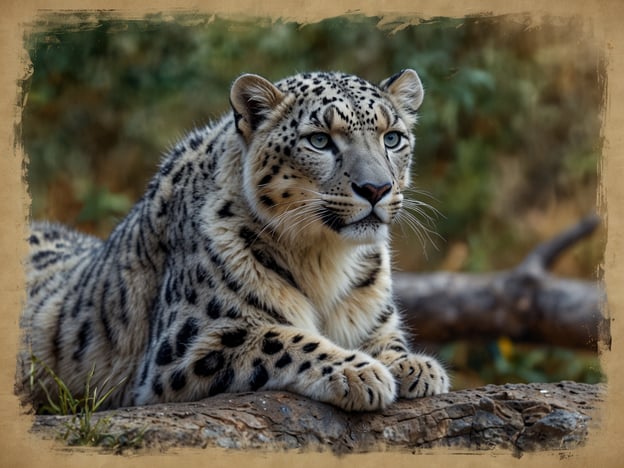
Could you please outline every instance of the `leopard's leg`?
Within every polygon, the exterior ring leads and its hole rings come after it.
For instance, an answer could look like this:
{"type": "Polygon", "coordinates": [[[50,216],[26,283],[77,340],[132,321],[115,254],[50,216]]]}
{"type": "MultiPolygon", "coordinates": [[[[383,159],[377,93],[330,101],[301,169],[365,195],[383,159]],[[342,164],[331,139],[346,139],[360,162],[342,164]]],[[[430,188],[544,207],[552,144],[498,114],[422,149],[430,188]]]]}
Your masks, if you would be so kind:
{"type": "Polygon", "coordinates": [[[385,321],[371,336],[361,348],[387,366],[397,382],[398,398],[414,398],[439,394],[448,392],[450,388],[450,379],[445,369],[437,359],[422,353],[413,353],[408,346],[404,333],[401,329],[398,315],[393,307],[385,321]]]}
{"type": "Polygon", "coordinates": [[[233,392],[278,389],[291,391],[317,400],[333,404],[346,410],[375,410],[384,408],[394,401],[396,394],[396,381],[386,366],[362,352],[343,349],[319,335],[289,326],[239,323],[232,326],[208,329],[204,334],[200,331],[181,359],[175,359],[172,351],[174,344],[162,340],[151,360],[147,378],[137,394],[137,403],[142,404],[160,401],[190,401],[224,392],[233,392]]]}

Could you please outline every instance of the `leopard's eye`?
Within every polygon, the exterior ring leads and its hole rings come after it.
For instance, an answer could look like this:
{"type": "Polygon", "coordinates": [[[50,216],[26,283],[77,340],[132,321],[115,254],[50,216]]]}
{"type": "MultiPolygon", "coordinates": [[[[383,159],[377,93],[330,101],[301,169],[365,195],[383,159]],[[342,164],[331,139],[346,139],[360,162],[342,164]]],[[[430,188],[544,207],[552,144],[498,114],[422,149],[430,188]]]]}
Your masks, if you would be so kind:
{"type": "Polygon", "coordinates": [[[319,133],[314,133],[308,136],[308,140],[313,147],[317,149],[322,150],[326,149],[330,146],[331,140],[328,135],[324,133],[318,132],[319,133]]]}
{"type": "Polygon", "coordinates": [[[399,144],[401,140],[401,134],[396,131],[392,131],[387,133],[384,136],[384,143],[386,147],[386,148],[391,149],[396,148],[399,144]]]}

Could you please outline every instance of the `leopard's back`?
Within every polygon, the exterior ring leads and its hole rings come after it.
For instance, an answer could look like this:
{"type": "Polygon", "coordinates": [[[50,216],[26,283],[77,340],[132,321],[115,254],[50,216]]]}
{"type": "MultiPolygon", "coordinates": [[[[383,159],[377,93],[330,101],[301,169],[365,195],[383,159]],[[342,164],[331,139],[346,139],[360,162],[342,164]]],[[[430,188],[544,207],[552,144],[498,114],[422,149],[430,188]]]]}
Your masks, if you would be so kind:
{"type": "Polygon", "coordinates": [[[59,224],[44,222],[32,223],[30,235],[28,239],[30,250],[26,263],[28,303],[26,310],[29,316],[36,313],[45,308],[46,301],[53,300],[54,293],[67,287],[68,282],[71,283],[72,271],[78,268],[96,252],[102,247],[103,243],[100,239],[77,232],[59,224]]]}

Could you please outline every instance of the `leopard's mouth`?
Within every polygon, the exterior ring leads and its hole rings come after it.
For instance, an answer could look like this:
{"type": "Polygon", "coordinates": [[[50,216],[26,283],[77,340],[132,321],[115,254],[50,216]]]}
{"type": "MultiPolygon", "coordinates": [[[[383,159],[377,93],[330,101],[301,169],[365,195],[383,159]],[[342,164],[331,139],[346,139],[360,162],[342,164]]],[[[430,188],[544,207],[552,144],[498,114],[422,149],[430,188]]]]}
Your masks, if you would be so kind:
{"type": "Polygon", "coordinates": [[[340,232],[340,235],[347,240],[361,244],[373,243],[387,240],[389,232],[389,221],[388,223],[372,210],[370,213],[359,219],[345,225],[340,232]]]}
{"type": "Polygon", "coordinates": [[[346,228],[355,228],[359,230],[377,230],[380,226],[389,224],[389,223],[380,218],[376,212],[372,210],[367,214],[360,218],[353,221],[347,222],[339,215],[329,209],[324,209],[320,216],[323,223],[328,227],[336,232],[340,232],[346,228]]]}
{"type": "Polygon", "coordinates": [[[388,224],[381,219],[374,211],[370,211],[372,212],[367,215],[361,219],[347,224],[346,226],[360,226],[364,228],[372,227],[376,228],[383,224],[388,224]]]}

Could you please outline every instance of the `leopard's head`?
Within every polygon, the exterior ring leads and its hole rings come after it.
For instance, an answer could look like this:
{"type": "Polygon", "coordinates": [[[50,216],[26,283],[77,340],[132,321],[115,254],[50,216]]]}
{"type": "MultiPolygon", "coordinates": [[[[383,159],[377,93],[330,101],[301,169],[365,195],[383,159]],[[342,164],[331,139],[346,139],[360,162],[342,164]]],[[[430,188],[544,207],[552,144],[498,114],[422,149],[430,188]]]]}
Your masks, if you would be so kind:
{"type": "Polygon", "coordinates": [[[339,73],[313,73],[296,75],[274,84],[257,75],[243,75],[234,82],[230,97],[238,130],[244,142],[243,163],[244,189],[247,200],[258,218],[279,235],[295,241],[322,235],[336,236],[348,242],[365,243],[386,241],[392,223],[403,204],[403,191],[409,183],[409,169],[414,143],[411,128],[416,120],[416,112],[423,100],[423,89],[416,71],[407,69],[383,81],[377,86],[351,75],[339,73]]]}

